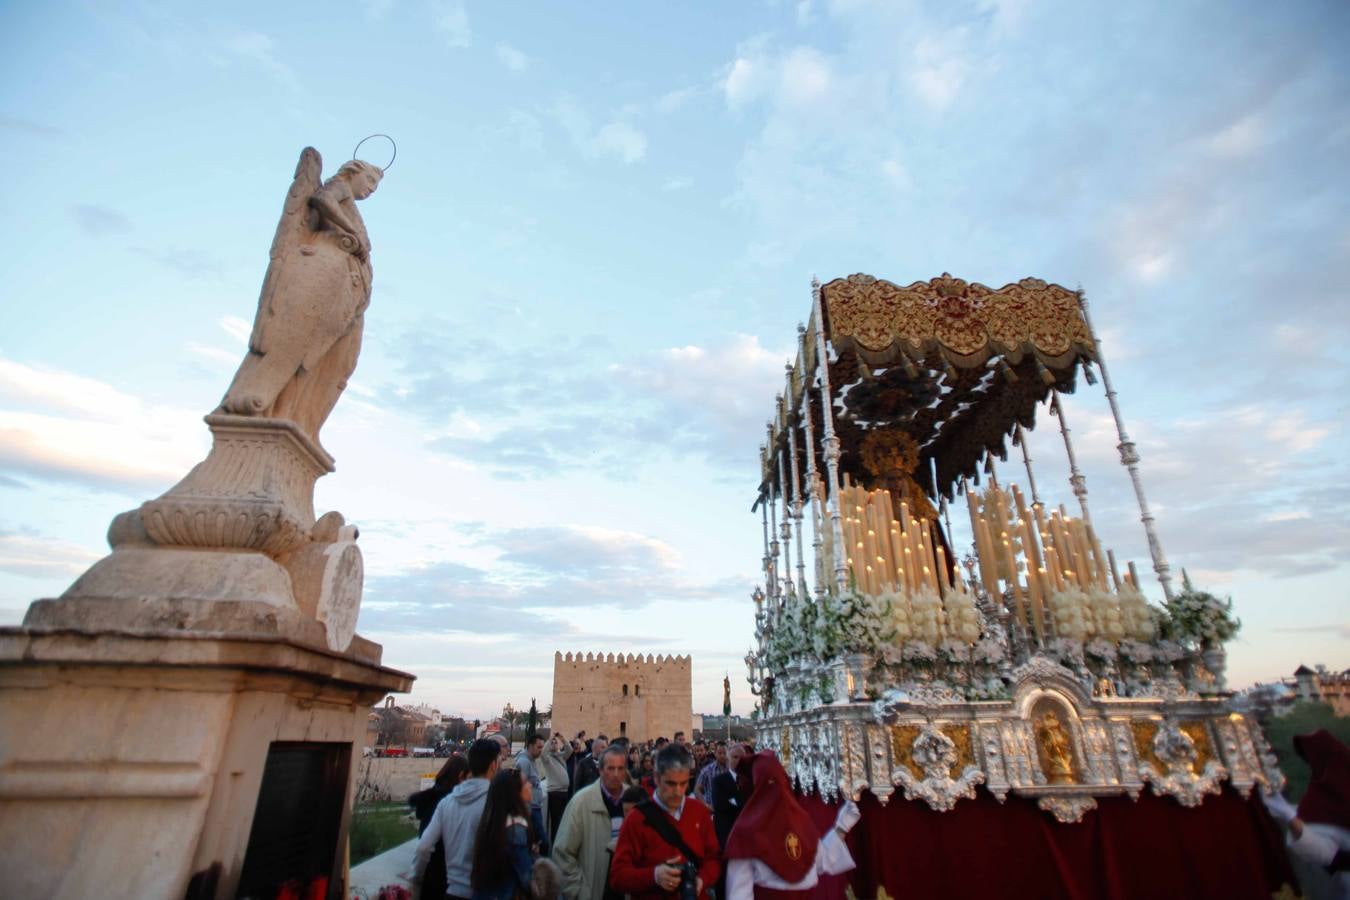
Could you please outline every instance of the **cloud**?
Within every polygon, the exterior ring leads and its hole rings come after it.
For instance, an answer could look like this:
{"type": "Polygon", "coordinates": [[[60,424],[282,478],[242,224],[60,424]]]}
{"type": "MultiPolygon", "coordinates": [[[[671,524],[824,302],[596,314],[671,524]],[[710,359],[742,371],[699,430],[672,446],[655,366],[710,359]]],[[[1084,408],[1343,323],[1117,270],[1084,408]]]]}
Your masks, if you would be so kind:
{"type": "Polygon", "coordinates": [[[552,111],[579,151],[588,158],[613,157],[627,164],[638,162],[646,156],[647,139],[644,133],[629,123],[616,119],[609,122],[597,129],[593,128],[588,114],[569,97],[562,97],[555,104],[552,111]]]}
{"type": "MultiPolygon", "coordinates": [[[[1175,417],[1130,422],[1130,436],[1139,446],[1141,474],[1173,572],[1178,581],[1183,566],[1194,571],[1259,573],[1280,578],[1327,571],[1350,563],[1350,488],[1340,487],[1338,448],[1343,435],[1303,410],[1279,401],[1247,404],[1175,417]]],[[[1092,514],[1106,545],[1147,561],[1134,493],[1119,461],[1115,424],[1098,396],[1090,401],[1076,396],[1066,399],[1066,412],[1078,461],[1086,475],[1092,514]]],[[[1042,492],[1068,490],[1049,473],[1065,471],[1063,446],[1053,417],[1040,418],[1029,442],[1042,492]]],[[[1020,464],[1009,477],[1020,481],[1020,464]]]]}
{"type": "Polygon", "coordinates": [[[299,80],[290,66],[276,58],[274,53],[275,43],[271,37],[259,32],[243,32],[226,40],[225,49],[233,55],[252,63],[268,75],[280,86],[291,92],[299,92],[300,88],[299,80]]]}
{"type": "Polygon", "coordinates": [[[646,155],[647,139],[641,131],[624,122],[610,122],[600,128],[592,142],[597,153],[616,157],[626,164],[641,160],[646,155]]]}
{"type": "Polygon", "coordinates": [[[907,169],[902,161],[894,156],[884,160],[881,165],[881,173],[892,186],[902,190],[908,190],[913,187],[913,181],[907,169]]]}
{"type": "Polygon", "coordinates": [[[615,477],[645,463],[678,454],[704,459],[717,466],[740,466],[747,446],[758,443],[767,398],[781,388],[786,353],[765,348],[752,336],[736,335],[717,343],[670,348],[626,358],[608,352],[593,339],[563,340],[547,347],[507,346],[483,339],[466,339],[460,330],[442,323],[428,322],[397,340],[397,355],[403,362],[404,380],[381,387],[383,403],[415,413],[435,430],[427,441],[430,448],[505,476],[538,478],[582,468],[615,477]],[[472,366],[448,363],[456,359],[475,360],[472,366]]]}
{"type": "Polygon", "coordinates": [[[930,109],[940,112],[952,104],[969,77],[967,31],[962,27],[940,34],[923,36],[913,48],[907,80],[912,92],[930,109]]]}
{"type": "Polygon", "coordinates": [[[48,538],[28,529],[16,530],[0,527],[0,572],[21,577],[44,579],[51,578],[73,578],[81,574],[99,558],[100,554],[94,553],[80,546],[48,538]]]}
{"type": "Polygon", "coordinates": [[[471,42],[472,34],[466,10],[462,2],[455,0],[441,0],[433,4],[434,25],[442,33],[448,45],[455,48],[468,47],[471,42]]]}
{"type": "Polygon", "coordinates": [[[723,89],[727,105],[733,109],[739,108],[759,97],[763,91],[764,82],[760,68],[753,60],[743,57],[739,57],[730,64],[723,83],[723,89]]]}
{"type": "Polygon", "coordinates": [[[1290,627],[1276,627],[1272,630],[1283,633],[1310,634],[1325,635],[1329,634],[1334,635],[1341,640],[1350,640],[1350,624],[1343,622],[1312,626],[1290,627]]]}
{"type": "Polygon", "coordinates": [[[1210,135],[1206,142],[1209,151],[1216,156],[1227,158],[1240,158],[1256,152],[1266,141],[1265,125],[1258,114],[1252,113],[1244,115],[1210,135]]]}
{"type": "Polygon", "coordinates": [[[0,357],[0,474],[71,484],[135,496],[166,488],[202,457],[205,433],[193,425],[200,420],[200,412],[171,409],[147,404],[110,385],[63,370],[33,367],[0,357]]]}
{"type": "Polygon", "coordinates": [[[510,70],[516,72],[523,71],[528,67],[529,59],[524,53],[504,43],[497,43],[496,48],[496,54],[500,62],[510,70]]]}
{"type": "Polygon", "coordinates": [[[129,218],[124,214],[112,208],[89,204],[76,204],[69,209],[81,231],[90,237],[98,237],[129,232],[133,227],[129,218]]]}
{"type": "Polygon", "coordinates": [[[698,87],[686,87],[669,91],[660,97],[655,104],[657,110],[664,114],[669,114],[679,109],[700,92],[698,87]]]}
{"type": "Polygon", "coordinates": [[[248,320],[232,315],[225,315],[219,321],[219,326],[230,336],[242,344],[247,342],[251,335],[252,325],[248,320]]]}
{"type": "Polygon", "coordinates": [[[688,580],[673,549],[661,541],[636,533],[571,525],[554,525],[501,529],[471,528],[477,546],[496,551],[497,561],[488,569],[443,559],[399,574],[368,578],[361,622],[362,631],[428,630],[493,636],[550,637],[556,640],[582,635],[584,631],[558,611],[607,607],[623,610],[638,610],[663,601],[711,600],[725,595],[734,579],[705,583],[688,580]]]}
{"type": "Polygon", "coordinates": [[[832,75],[830,64],[820,52],[810,47],[798,47],[790,51],[782,61],[780,73],[780,94],[786,102],[797,105],[806,105],[814,103],[826,97],[830,91],[832,75]]]}
{"type": "Polygon", "coordinates": [[[133,248],[135,252],[170,270],[194,280],[214,280],[222,278],[224,274],[223,268],[217,260],[198,250],[188,248],[170,247],[154,248],[141,246],[133,248]]]}
{"type": "Polygon", "coordinates": [[[693,186],[694,181],[691,177],[685,176],[678,176],[669,179],[662,184],[661,190],[665,192],[684,190],[693,186]]]}

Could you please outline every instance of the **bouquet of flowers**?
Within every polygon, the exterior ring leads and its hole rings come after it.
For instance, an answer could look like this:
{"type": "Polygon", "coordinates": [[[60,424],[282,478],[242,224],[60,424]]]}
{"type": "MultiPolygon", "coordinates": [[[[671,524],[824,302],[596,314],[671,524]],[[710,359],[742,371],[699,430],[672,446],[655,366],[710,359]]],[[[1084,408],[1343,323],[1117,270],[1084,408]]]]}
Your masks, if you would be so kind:
{"type": "Polygon", "coordinates": [[[985,637],[977,642],[972,649],[972,658],[974,662],[987,665],[996,665],[1002,662],[1006,655],[1004,647],[992,637],[985,637]]]}
{"type": "Polygon", "coordinates": [[[942,622],[942,601],[934,591],[929,588],[922,588],[910,597],[912,636],[931,645],[936,645],[941,639],[943,631],[942,622]]]}
{"type": "Polygon", "coordinates": [[[1155,624],[1152,610],[1140,591],[1132,585],[1127,584],[1122,586],[1118,594],[1120,615],[1126,635],[1133,640],[1146,642],[1153,638],[1155,633],[1155,624]]]}
{"type": "Polygon", "coordinates": [[[955,588],[948,590],[943,600],[946,617],[946,634],[948,639],[962,641],[967,644],[973,644],[980,636],[980,621],[972,595],[963,589],[955,588]]]}
{"type": "Polygon", "coordinates": [[[1086,595],[1079,589],[1071,587],[1056,593],[1049,598],[1049,605],[1053,614],[1055,631],[1060,637],[1079,642],[1085,640],[1093,631],[1091,612],[1086,595]]]}
{"type": "Polygon", "coordinates": [[[905,644],[902,651],[903,660],[912,666],[919,668],[928,668],[934,665],[937,659],[937,653],[932,645],[924,641],[914,640],[905,644]]]}
{"type": "Polygon", "coordinates": [[[1125,637],[1127,632],[1119,599],[1115,594],[1098,587],[1094,587],[1086,593],[1087,606],[1090,610],[1095,633],[1103,640],[1114,643],[1125,637]]]}
{"type": "Polygon", "coordinates": [[[1221,600],[1212,594],[1195,589],[1188,576],[1183,569],[1183,589],[1181,593],[1167,602],[1167,611],[1171,621],[1173,636],[1182,643],[1194,643],[1204,646],[1212,646],[1224,643],[1236,635],[1241,626],[1241,621],[1232,614],[1232,599],[1221,600]]]}

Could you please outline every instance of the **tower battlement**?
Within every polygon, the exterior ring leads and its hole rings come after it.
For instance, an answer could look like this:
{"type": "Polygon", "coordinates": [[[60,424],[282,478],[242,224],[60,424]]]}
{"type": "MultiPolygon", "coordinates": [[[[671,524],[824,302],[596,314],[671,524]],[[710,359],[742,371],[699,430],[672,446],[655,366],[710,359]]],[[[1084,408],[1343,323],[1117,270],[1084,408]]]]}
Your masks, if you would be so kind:
{"type": "Polygon", "coordinates": [[[671,738],[677,730],[692,734],[692,660],[689,655],[577,652],[557,652],[554,658],[553,707],[553,728],[569,737],[584,729],[590,737],[602,733],[611,738],[622,735],[634,740],[645,740],[661,736],[671,738]]]}

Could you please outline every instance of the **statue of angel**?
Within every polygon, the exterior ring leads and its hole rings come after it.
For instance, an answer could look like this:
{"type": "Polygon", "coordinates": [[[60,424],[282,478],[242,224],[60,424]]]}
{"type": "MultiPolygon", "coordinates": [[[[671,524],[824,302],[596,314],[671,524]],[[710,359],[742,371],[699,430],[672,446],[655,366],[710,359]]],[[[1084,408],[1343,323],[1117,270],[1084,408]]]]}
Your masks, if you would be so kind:
{"type": "Polygon", "coordinates": [[[363,316],[371,296],[370,242],[356,202],[373,194],[383,175],[381,168],[356,159],[344,163],[334,176],[320,184],[322,161],[317,150],[307,147],[302,151],[273,242],[247,352],[217,412],[291,420],[317,444],[319,429],[331,412],[356,367],[362,338],[363,316]]]}

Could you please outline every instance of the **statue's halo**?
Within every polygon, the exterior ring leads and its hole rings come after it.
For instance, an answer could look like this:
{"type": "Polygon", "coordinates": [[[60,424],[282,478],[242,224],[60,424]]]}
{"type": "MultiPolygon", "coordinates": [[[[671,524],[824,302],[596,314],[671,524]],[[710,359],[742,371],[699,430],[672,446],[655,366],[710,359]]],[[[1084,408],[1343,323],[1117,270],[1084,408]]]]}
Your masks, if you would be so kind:
{"type": "Polygon", "coordinates": [[[393,138],[386,134],[379,133],[366,136],[356,146],[352,155],[352,160],[357,160],[360,147],[373,138],[383,138],[391,143],[392,154],[388,163],[380,168],[382,172],[387,172],[389,168],[393,165],[397,155],[397,146],[393,138]]]}

